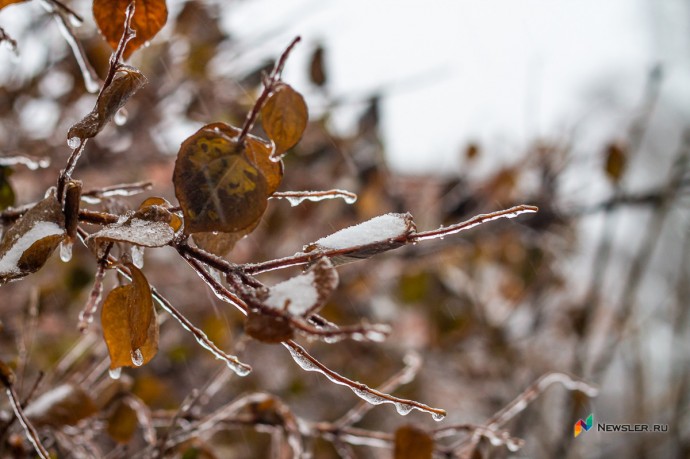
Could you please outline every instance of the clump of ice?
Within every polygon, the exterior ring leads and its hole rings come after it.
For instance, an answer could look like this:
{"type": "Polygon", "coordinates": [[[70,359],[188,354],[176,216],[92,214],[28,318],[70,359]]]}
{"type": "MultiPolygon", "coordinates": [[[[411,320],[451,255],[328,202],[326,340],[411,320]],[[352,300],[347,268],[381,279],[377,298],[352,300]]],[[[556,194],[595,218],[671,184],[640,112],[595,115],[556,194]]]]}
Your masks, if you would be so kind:
{"type": "Polygon", "coordinates": [[[305,314],[317,304],[319,297],[317,289],[315,285],[315,276],[313,272],[308,273],[291,278],[270,288],[269,295],[265,302],[266,305],[276,309],[284,310],[287,305],[287,310],[291,315],[301,316],[305,314]]]}

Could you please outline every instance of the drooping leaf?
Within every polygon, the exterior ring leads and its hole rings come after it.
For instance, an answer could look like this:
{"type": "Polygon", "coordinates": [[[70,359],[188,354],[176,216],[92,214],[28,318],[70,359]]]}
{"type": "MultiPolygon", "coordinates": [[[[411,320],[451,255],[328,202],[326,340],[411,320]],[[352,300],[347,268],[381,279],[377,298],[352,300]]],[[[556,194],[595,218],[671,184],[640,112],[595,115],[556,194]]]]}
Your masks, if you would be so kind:
{"type": "Polygon", "coordinates": [[[93,110],[82,119],[71,127],[68,132],[68,137],[70,145],[74,148],[78,145],[74,139],[82,139],[91,138],[97,135],[109,121],[113,119],[118,110],[124,106],[129,98],[147,83],[147,78],[135,68],[128,66],[121,66],[117,71],[110,85],[106,88],[98,99],[96,105],[93,110]]]}
{"type": "Polygon", "coordinates": [[[279,315],[274,316],[263,313],[255,312],[250,311],[246,319],[245,326],[245,332],[253,338],[259,341],[270,344],[276,344],[294,338],[294,331],[291,324],[287,318],[279,315]]]}
{"type": "Polygon", "coordinates": [[[0,243],[0,285],[12,280],[18,279],[39,270],[43,266],[55,249],[65,237],[64,218],[61,206],[53,193],[27,211],[4,235],[0,243]]]}
{"type": "MultiPolygon", "coordinates": [[[[124,58],[127,59],[136,50],[148,42],[160,31],[167,21],[168,12],[165,0],[134,0],[135,10],[132,20],[131,28],[135,30],[136,35],[127,45],[124,52],[124,58]]],[[[131,0],[93,0],[93,15],[100,31],[112,48],[116,49],[124,31],[125,12],[131,0]]]]}
{"type": "Polygon", "coordinates": [[[177,157],[173,178],[176,196],[183,210],[186,234],[215,231],[232,233],[256,225],[266,209],[268,198],[278,185],[282,177],[282,166],[269,160],[270,150],[257,138],[249,135],[241,144],[238,139],[239,130],[222,123],[215,123],[203,127],[183,143],[177,157]]]}
{"type": "Polygon", "coordinates": [[[28,1],[29,0],[0,0],[0,9],[12,4],[20,3],[28,1]]]}
{"type": "Polygon", "coordinates": [[[305,247],[305,252],[335,250],[342,250],[343,254],[331,258],[336,265],[370,257],[376,254],[397,248],[405,244],[408,236],[416,232],[416,227],[410,213],[402,214],[389,213],[374,218],[354,226],[343,229],[321,239],[305,247]]]}
{"type": "Polygon", "coordinates": [[[627,156],[625,148],[618,143],[615,142],[608,145],[606,151],[606,156],[605,171],[608,178],[614,183],[618,183],[622,177],[626,167],[627,161],[627,156]]]}
{"type": "Polygon", "coordinates": [[[60,427],[66,425],[74,425],[80,421],[96,413],[98,410],[94,402],[91,398],[84,390],[77,386],[72,384],[63,384],[48,391],[29,404],[25,411],[28,418],[37,426],[42,426],[49,425],[55,427],[60,427]]]}
{"type": "Polygon", "coordinates": [[[150,361],[157,353],[158,345],[158,328],[149,285],[142,272],[132,264],[126,264],[132,274],[132,284],[117,287],[110,292],[103,304],[101,320],[104,336],[108,349],[111,361],[110,368],[114,369],[126,366],[133,367],[142,365],[150,361]]]}
{"type": "Polygon", "coordinates": [[[138,426],[138,420],[137,415],[132,407],[120,400],[117,404],[117,406],[108,419],[108,423],[107,432],[114,440],[120,443],[128,443],[134,435],[138,426]]]}
{"type": "Polygon", "coordinates": [[[308,110],[303,97],[289,85],[282,83],[270,95],[261,110],[262,124],[268,136],[275,144],[276,154],[280,154],[297,144],[306,128],[308,119],[308,110]]]}
{"type": "Polygon", "coordinates": [[[397,429],[395,433],[394,459],[431,459],[433,455],[434,443],[433,439],[428,433],[423,430],[411,425],[404,425],[397,429]]]}
{"type": "Polygon", "coordinates": [[[167,209],[157,205],[150,205],[142,208],[121,218],[121,222],[108,225],[87,237],[86,243],[102,246],[108,242],[122,242],[144,247],[162,247],[171,242],[174,237],[174,230],[172,226],[173,216],[167,209]]]}
{"type": "Polygon", "coordinates": [[[254,230],[260,222],[259,218],[254,224],[242,230],[231,232],[210,232],[194,233],[192,237],[197,246],[202,249],[218,256],[223,257],[232,251],[236,243],[254,230]]]}
{"type": "Polygon", "coordinates": [[[337,272],[328,258],[323,257],[303,273],[271,287],[263,300],[263,304],[278,310],[283,310],[294,316],[308,317],[320,310],[335,290],[339,281],[337,272]]]}

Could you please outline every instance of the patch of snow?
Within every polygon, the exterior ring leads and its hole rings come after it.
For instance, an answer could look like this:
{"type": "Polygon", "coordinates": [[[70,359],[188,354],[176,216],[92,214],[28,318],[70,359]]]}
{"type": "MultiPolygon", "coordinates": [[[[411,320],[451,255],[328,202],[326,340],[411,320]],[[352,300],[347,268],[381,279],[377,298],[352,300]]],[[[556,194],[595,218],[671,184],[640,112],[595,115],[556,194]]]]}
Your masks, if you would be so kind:
{"type": "Polygon", "coordinates": [[[269,295],[265,302],[265,304],[273,308],[282,310],[287,307],[288,312],[297,316],[301,316],[305,314],[318,302],[319,298],[318,292],[315,283],[315,276],[313,271],[297,276],[280,283],[270,288],[269,295]]]}
{"type": "Polygon", "coordinates": [[[47,222],[43,221],[37,223],[28,231],[11,244],[11,248],[0,258],[0,278],[10,274],[17,274],[21,272],[17,264],[22,256],[33,244],[42,239],[48,237],[63,234],[64,230],[60,226],[53,222],[47,222]]]}
{"type": "Polygon", "coordinates": [[[390,213],[379,216],[365,222],[343,229],[316,241],[314,245],[327,249],[340,249],[387,241],[393,239],[409,234],[414,228],[410,214],[400,214],[390,213]]]}

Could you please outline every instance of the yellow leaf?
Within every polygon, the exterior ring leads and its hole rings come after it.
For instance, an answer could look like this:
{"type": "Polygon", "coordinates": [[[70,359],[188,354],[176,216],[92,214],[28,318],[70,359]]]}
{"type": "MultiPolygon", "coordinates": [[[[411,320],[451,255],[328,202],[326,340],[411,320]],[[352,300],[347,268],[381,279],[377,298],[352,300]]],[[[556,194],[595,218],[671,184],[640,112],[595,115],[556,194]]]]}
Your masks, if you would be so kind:
{"type": "Polygon", "coordinates": [[[302,95],[286,84],[280,84],[271,94],[261,110],[262,124],[269,138],[274,142],[277,154],[281,154],[297,144],[306,128],[308,119],[307,107],[302,95]]]}
{"type": "MultiPolygon", "coordinates": [[[[134,0],[135,6],[135,11],[132,21],[131,28],[135,30],[136,35],[128,44],[123,54],[126,60],[132,53],[154,37],[166,23],[168,13],[165,0],[134,0]]],[[[116,49],[124,31],[125,11],[131,0],[93,0],[93,16],[101,32],[112,48],[116,49]]]]}
{"type": "Polygon", "coordinates": [[[158,344],[158,328],[149,285],[141,271],[129,262],[127,266],[132,274],[132,284],[118,287],[112,290],[108,295],[103,305],[101,320],[104,336],[108,349],[111,361],[110,368],[114,369],[125,366],[131,367],[140,366],[150,361],[157,354],[158,344]]]}

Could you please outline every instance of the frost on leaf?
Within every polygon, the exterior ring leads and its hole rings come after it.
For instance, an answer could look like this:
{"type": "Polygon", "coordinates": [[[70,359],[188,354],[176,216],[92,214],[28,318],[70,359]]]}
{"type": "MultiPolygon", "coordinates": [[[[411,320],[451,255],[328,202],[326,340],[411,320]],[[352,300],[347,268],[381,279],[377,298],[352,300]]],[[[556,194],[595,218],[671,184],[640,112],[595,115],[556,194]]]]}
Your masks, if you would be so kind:
{"type": "Polygon", "coordinates": [[[271,148],[257,137],[249,136],[239,142],[239,130],[222,123],[215,123],[203,127],[183,143],[177,157],[173,178],[175,193],[184,213],[184,230],[187,234],[203,232],[237,232],[256,225],[266,209],[268,199],[278,186],[282,178],[282,164],[270,161],[271,148]]]}
{"type": "Polygon", "coordinates": [[[276,154],[280,154],[297,144],[306,128],[308,119],[308,111],[303,96],[288,85],[283,83],[276,87],[267,100],[261,110],[262,123],[267,135],[274,143],[276,150],[276,154]]]}
{"type": "Polygon", "coordinates": [[[264,304],[274,309],[287,311],[290,315],[304,317],[306,318],[320,310],[337,287],[339,279],[337,273],[329,259],[323,257],[306,272],[271,287],[263,300],[264,304]]]}
{"type": "Polygon", "coordinates": [[[410,236],[417,231],[412,217],[409,213],[403,214],[390,213],[379,216],[357,225],[346,228],[320,239],[305,247],[306,252],[318,251],[343,250],[342,256],[332,257],[335,263],[340,264],[370,257],[379,253],[397,248],[405,244],[410,236]]]}
{"type": "Polygon", "coordinates": [[[98,409],[96,405],[89,395],[82,389],[72,384],[63,384],[43,394],[34,401],[30,403],[25,411],[26,416],[38,427],[48,425],[56,427],[60,427],[66,425],[75,425],[81,420],[86,418],[96,413],[98,409]]]}
{"type": "MultiPolygon", "coordinates": [[[[137,49],[149,41],[160,31],[167,21],[168,12],[165,0],[134,0],[135,10],[132,20],[131,28],[135,30],[136,36],[128,42],[124,52],[124,58],[126,59],[137,49]]],[[[132,0],[93,0],[93,15],[100,31],[113,49],[117,49],[119,41],[123,34],[126,9],[132,0]]]]}
{"type": "Polygon", "coordinates": [[[124,217],[121,222],[111,224],[106,226],[86,239],[87,244],[95,244],[102,247],[106,242],[122,242],[144,247],[162,247],[171,242],[174,236],[174,231],[171,225],[173,214],[161,206],[155,205],[149,205],[124,217]]]}
{"type": "Polygon", "coordinates": [[[124,366],[133,367],[141,366],[151,360],[157,352],[158,346],[158,327],[149,284],[141,271],[129,262],[126,266],[132,274],[132,284],[117,287],[110,292],[103,305],[101,320],[105,342],[106,342],[111,360],[110,369],[113,370],[124,366]]]}
{"type": "Polygon", "coordinates": [[[65,238],[64,219],[61,207],[54,194],[52,194],[35,205],[28,211],[5,233],[0,243],[0,285],[38,271],[45,263],[60,243],[65,238]]]}
{"type": "Polygon", "coordinates": [[[97,135],[104,127],[126,103],[128,99],[147,83],[146,77],[135,68],[128,66],[121,66],[117,71],[110,85],[108,85],[98,99],[96,105],[93,110],[82,119],[71,127],[68,132],[68,142],[72,143],[72,139],[82,139],[91,138],[97,135]]]}

